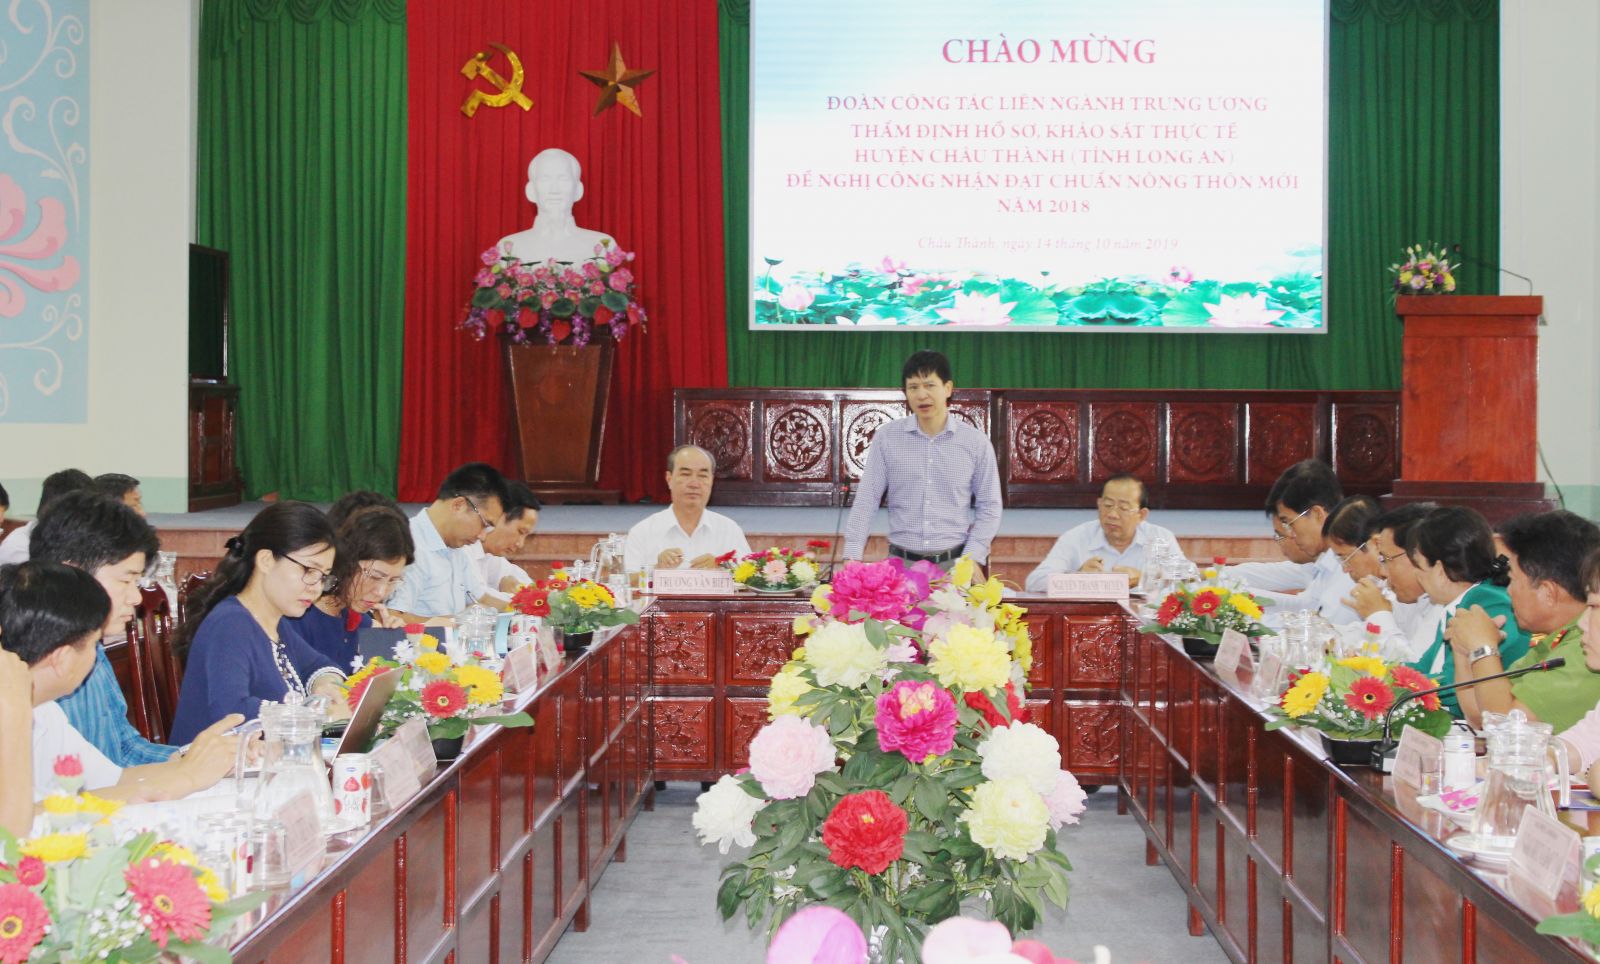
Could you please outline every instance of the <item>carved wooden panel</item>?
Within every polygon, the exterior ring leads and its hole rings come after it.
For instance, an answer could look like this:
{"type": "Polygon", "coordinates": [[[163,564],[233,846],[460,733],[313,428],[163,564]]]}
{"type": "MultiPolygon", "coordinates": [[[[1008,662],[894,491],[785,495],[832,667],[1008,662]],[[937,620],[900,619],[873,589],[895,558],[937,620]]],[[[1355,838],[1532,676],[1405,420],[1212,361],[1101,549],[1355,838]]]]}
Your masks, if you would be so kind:
{"type": "Polygon", "coordinates": [[[1142,403],[1091,403],[1089,416],[1091,428],[1090,480],[1097,483],[1118,474],[1129,473],[1144,479],[1154,479],[1159,445],[1157,429],[1158,417],[1157,402],[1142,403]]]}
{"type": "Polygon", "coordinates": [[[790,658],[792,651],[800,645],[793,632],[793,618],[789,616],[730,615],[727,620],[728,637],[726,682],[731,686],[740,685],[765,686],[790,658]]]}
{"type": "Polygon", "coordinates": [[[748,751],[750,742],[756,734],[767,722],[767,700],[760,698],[743,698],[736,697],[727,699],[725,728],[727,742],[723,760],[730,771],[747,767],[749,760],[748,751]]]}
{"type": "Polygon", "coordinates": [[[1048,699],[1029,699],[1024,702],[1030,721],[1057,738],[1059,743],[1062,735],[1058,730],[1056,717],[1054,711],[1055,703],[1048,699]]]}
{"type": "Polygon", "coordinates": [[[1029,688],[1055,689],[1057,651],[1058,643],[1053,632],[1053,625],[1060,621],[1048,615],[1032,615],[1024,618],[1028,627],[1032,650],[1032,666],[1027,677],[1029,688]]]}
{"type": "Polygon", "coordinates": [[[860,479],[872,437],[881,425],[906,415],[907,411],[903,402],[858,402],[844,401],[841,411],[840,446],[841,471],[846,479],[856,482],[860,479]]]}
{"type": "Polygon", "coordinates": [[[973,399],[952,399],[949,406],[950,414],[958,418],[987,435],[990,429],[988,403],[986,399],[981,400],[973,399]]]}
{"type": "Polygon", "coordinates": [[[1174,403],[1168,408],[1168,432],[1167,482],[1239,482],[1237,469],[1237,406],[1229,403],[1174,403]]]}
{"type": "Polygon", "coordinates": [[[652,700],[654,740],[654,767],[658,769],[708,769],[713,765],[712,756],[715,744],[712,738],[713,710],[712,697],[664,697],[652,700]]]}
{"type": "Polygon", "coordinates": [[[1332,415],[1334,468],[1342,483],[1361,482],[1388,483],[1400,475],[1397,442],[1398,409],[1391,405],[1347,404],[1337,403],[1332,415]]]}
{"type": "Polygon", "coordinates": [[[753,403],[749,401],[730,400],[690,402],[686,407],[687,443],[700,446],[712,454],[716,463],[716,478],[746,482],[752,479],[753,423],[753,403]]]}
{"type": "Polygon", "coordinates": [[[1083,770],[1115,773],[1118,765],[1121,743],[1121,708],[1116,705],[1103,705],[1070,703],[1063,706],[1066,717],[1065,734],[1062,749],[1067,769],[1082,777],[1079,771],[1083,770]]]}
{"type": "Polygon", "coordinates": [[[831,405],[828,401],[785,402],[764,405],[763,473],[765,478],[786,481],[826,481],[831,477],[832,424],[831,405]]]}
{"type": "Polygon", "coordinates": [[[1247,405],[1246,482],[1253,484],[1270,486],[1283,471],[1295,462],[1316,456],[1315,403],[1292,404],[1252,403],[1247,405]]]}
{"type": "Polygon", "coordinates": [[[1071,402],[1007,402],[1006,410],[1007,441],[1008,445],[1007,482],[1073,482],[1078,480],[1079,424],[1078,405],[1071,402]]]}
{"type": "Polygon", "coordinates": [[[713,636],[712,615],[708,613],[674,613],[653,615],[649,618],[653,659],[653,673],[656,683],[687,684],[710,684],[712,680],[710,652],[713,636]]]}
{"type": "Polygon", "coordinates": [[[1120,677],[1122,644],[1124,629],[1118,622],[1098,619],[1081,621],[1075,618],[1065,621],[1067,666],[1067,687],[1116,687],[1120,677]]]}

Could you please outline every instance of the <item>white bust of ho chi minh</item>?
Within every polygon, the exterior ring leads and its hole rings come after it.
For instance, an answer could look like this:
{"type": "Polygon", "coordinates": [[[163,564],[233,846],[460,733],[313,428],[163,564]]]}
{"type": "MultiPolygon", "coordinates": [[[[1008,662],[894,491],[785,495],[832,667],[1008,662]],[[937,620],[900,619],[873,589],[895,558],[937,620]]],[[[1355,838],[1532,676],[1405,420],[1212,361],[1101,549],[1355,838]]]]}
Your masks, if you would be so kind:
{"type": "Polygon", "coordinates": [[[526,197],[538,207],[532,228],[502,238],[499,246],[520,261],[538,263],[553,260],[565,262],[582,262],[596,257],[596,244],[615,244],[609,234],[577,227],[571,209],[583,196],[580,164],[572,154],[558,148],[548,148],[535,155],[528,165],[526,197]]]}

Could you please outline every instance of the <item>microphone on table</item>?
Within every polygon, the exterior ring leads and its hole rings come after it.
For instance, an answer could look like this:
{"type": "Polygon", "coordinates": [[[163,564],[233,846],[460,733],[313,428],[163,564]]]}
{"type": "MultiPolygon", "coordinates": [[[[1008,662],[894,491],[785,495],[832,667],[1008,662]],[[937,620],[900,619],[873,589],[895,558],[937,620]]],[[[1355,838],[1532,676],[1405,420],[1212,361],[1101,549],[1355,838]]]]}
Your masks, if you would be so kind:
{"type": "Polygon", "coordinates": [[[1497,272],[1506,274],[1521,280],[1527,284],[1529,289],[1528,294],[1532,295],[1534,291],[1534,285],[1531,278],[1469,254],[1464,251],[1460,243],[1455,243],[1449,248],[1452,253],[1458,255],[1462,262],[1471,264],[1497,272]]]}
{"type": "Polygon", "coordinates": [[[851,485],[850,481],[842,481],[838,489],[839,507],[836,516],[835,531],[830,549],[830,562],[825,579],[831,581],[833,574],[838,562],[841,549],[843,519],[845,507],[850,495],[851,485]]]}
{"type": "Polygon", "coordinates": [[[1395,700],[1385,715],[1382,740],[1373,747],[1371,761],[1372,768],[1381,772],[1389,772],[1390,752],[1399,744],[1391,738],[1391,725],[1394,712],[1407,702],[1427,695],[1471,687],[1484,682],[1500,679],[1519,677],[1528,674],[1556,669],[1566,665],[1565,657],[1555,657],[1524,668],[1511,670],[1424,690],[1409,691],[1395,700]]]}

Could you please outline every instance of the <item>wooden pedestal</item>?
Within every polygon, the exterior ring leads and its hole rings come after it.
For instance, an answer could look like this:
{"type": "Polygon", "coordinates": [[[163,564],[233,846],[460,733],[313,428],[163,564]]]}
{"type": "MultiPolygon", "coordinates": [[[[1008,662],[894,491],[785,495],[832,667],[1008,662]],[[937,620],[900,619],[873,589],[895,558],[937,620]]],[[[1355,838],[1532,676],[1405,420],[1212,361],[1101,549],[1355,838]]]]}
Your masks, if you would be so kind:
{"type": "Polygon", "coordinates": [[[585,347],[503,343],[510,388],[522,478],[547,502],[617,503],[619,492],[598,488],[599,464],[612,376],[615,347],[611,340],[598,338],[585,347]]]}

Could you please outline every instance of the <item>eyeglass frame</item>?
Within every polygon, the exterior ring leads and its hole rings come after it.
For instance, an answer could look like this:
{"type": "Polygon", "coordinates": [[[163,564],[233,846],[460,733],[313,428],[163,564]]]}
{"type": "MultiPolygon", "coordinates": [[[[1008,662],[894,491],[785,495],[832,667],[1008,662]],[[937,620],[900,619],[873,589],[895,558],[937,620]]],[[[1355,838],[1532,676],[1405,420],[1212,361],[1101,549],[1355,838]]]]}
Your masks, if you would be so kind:
{"type": "Polygon", "coordinates": [[[367,565],[358,565],[357,570],[360,576],[391,589],[400,585],[404,579],[404,573],[394,576],[374,576],[370,561],[367,565]]]}
{"type": "Polygon", "coordinates": [[[1408,555],[1404,549],[1401,549],[1390,555],[1386,556],[1380,550],[1375,550],[1380,568],[1387,570],[1389,564],[1392,559],[1408,555]]]}
{"type": "MultiPolygon", "coordinates": [[[[1340,557],[1340,562],[1341,570],[1348,566],[1349,562],[1357,555],[1365,551],[1371,541],[1370,539],[1358,545],[1349,554],[1340,557]]],[[[1382,558],[1380,553],[1379,559],[1382,558]]]]}
{"type": "Polygon", "coordinates": [[[1146,506],[1131,502],[1125,503],[1121,503],[1101,497],[1097,499],[1097,507],[1104,509],[1114,509],[1117,511],[1125,513],[1135,513],[1144,510],[1146,506]]]}
{"type": "Polygon", "coordinates": [[[301,583],[306,586],[315,586],[320,584],[325,595],[332,592],[339,586],[339,578],[330,570],[323,570],[309,565],[286,553],[278,557],[294,563],[302,569],[301,583]]]}
{"type": "Polygon", "coordinates": [[[1272,520],[1273,530],[1273,538],[1276,543],[1292,536],[1292,526],[1316,507],[1313,505],[1304,510],[1286,523],[1274,512],[1272,520]]]}
{"type": "Polygon", "coordinates": [[[479,535],[479,539],[495,530],[496,526],[487,519],[468,495],[464,493],[458,493],[458,497],[462,498],[477,517],[480,523],[483,527],[479,535]]]}

